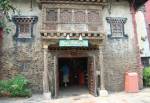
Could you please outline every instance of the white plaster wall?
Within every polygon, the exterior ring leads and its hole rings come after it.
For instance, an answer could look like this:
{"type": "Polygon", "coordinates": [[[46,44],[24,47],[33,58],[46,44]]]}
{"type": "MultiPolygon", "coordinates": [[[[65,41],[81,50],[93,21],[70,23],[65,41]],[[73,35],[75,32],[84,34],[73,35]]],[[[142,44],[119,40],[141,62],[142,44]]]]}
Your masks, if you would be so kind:
{"type": "MultiPolygon", "coordinates": [[[[36,1],[37,0],[33,0],[33,4],[32,8],[33,6],[32,10],[31,7],[30,0],[13,0],[12,3],[12,4],[16,9],[16,10],[15,14],[11,12],[10,11],[10,16],[13,17],[14,15],[29,16],[38,16],[38,22],[34,25],[33,34],[35,36],[36,44],[33,46],[37,45],[40,45],[40,30],[42,18],[41,19],[42,15],[41,17],[41,11],[36,1]]],[[[7,26],[13,30],[9,33],[11,34],[5,34],[3,40],[4,41],[3,44],[3,49],[10,48],[12,48],[14,45],[13,36],[14,36],[16,31],[16,27],[14,23],[12,22],[8,22],[10,23],[6,24],[10,26],[7,26]]]]}
{"type": "Polygon", "coordinates": [[[138,36],[139,47],[142,52],[141,55],[141,57],[150,57],[150,51],[148,38],[147,33],[145,21],[144,15],[142,11],[137,11],[136,14],[135,18],[136,17],[137,32],[138,36]],[[144,41],[140,39],[142,38],[146,39],[144,41]]]}
{"type": "Polygon", "coordinates": [[[110,7],[105,7],[103,11],[103,15],[104,13],[103,18],[104,28],[108,36],[108,34],[111,34],[110,25],[108,22],[107,24],[106,17],[122,17],[127,18],[127,21],[124,26],[125,28],[124,27],[125,31],[125,34],[129,35],[128,36],[128,41],[129,39],[128,46],[129,47],[128,50],[130,51],[134,51],[135,48],[133,48],[134,42],[135,44],[134,40],[135,41],[133,28],[132,15],[130,9],[129,3],[127,1],[123,1],[117,2],[113,1],[112,4],[111,9],[111,13],[108,12],[108,8],[110,7]]]}

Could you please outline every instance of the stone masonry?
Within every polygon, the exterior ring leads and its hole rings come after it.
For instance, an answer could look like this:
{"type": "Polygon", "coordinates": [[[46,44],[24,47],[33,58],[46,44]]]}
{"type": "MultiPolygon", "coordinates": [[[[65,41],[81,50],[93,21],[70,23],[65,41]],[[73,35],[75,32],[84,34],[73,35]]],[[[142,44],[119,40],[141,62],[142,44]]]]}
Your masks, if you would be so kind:
{"type": "MultiPolygon", "coordinates": [[[[23,15],[27,16],[28,14],[35,15],[39,17],[39,20],[37,24],[33,30],[35,31],[34,36],[36,37],[29,41],[24,42],[16,41],[12,39],[15,32],[14,25],[12,26],[13,32],[9,35],[5,35],[3,41],[3,47],[1,48],[0,59],[0,79],[7,79],[17,74],[22,74],[24,75],[29,79],[30,83],[30,87],[32,88],[33,92],[38,92],[42,93],[43,89],[43,73],[44,67],[43,56],[42,41],[40,37],[40,29],[42,22],[42,12],[40,8],[36,2],[33,2],[33,8],[32,12],[28,13],[30,11],[28,5],[30,4],[30,0],[24,1],[19,2],[18,0],[14,0],[13,4],[18,8],[19,8],[22,14],[23,15]]],[[[103,19],[104,29],[106,32],[106,36],[111,33],[110,32],[110,27],[106,20],[106,17],[125,17],[128,19],[126,24],[125,25],[125,32],[128,36],[128,38],[115,39],[107,38],[105,43],[103,52],[104,56],[104,65],[105,85],[107,90],[112,91],[120,91],[124,90],[124,80],[125,72],[137,72],[139,75],[140,82],[139,83],[140,87],[142,87],[142,69],[138,68],[137,60],[136,59],[137,55],[137,51],[135,48],[134,42],[135,40],[133,31],[132,20],[131,14],[128,2],[123,0],[121,1],[112,3],[112,7],[111,14],[109,14],[107,6],[102,9],[103,15],[103,19]]],[[[53,71],[54,67],[54,55],[52,55],[49,51],[48,56],[48,66],[49,72],[51,75],[53,77],[54,75],[53,71]]],[[[99,67],[99,61],[96,61],[97,65],[97,70],[99,67]]],[[[51,85],[51,90],[55,90],[53,88],[51,85]]],[[[52,77],[52,81],[54,82],[54,80],[52,77]]],[[[52,83],[49,84],[52,85],[52,83]]]]}

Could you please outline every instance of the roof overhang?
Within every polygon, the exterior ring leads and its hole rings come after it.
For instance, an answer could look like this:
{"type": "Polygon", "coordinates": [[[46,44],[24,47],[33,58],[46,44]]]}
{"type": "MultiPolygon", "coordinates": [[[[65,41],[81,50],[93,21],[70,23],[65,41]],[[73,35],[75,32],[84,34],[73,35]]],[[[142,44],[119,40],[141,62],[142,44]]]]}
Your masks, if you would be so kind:
{"type": "Polygon", "coordinates": [[[145,4],[148,0],[127,0],[131,3],[130,4],[134,5],[134,6],[136,10],[145,4]]]}
{"type": "Polygon", "coordinates": [[[102,5],[107,4],[107,0],[39,0],[37,1],[41,4],[49,3],[52,4],[57,3],[70,4],[90,4],[94,5],[94,4],[98,5],[102,5]]]}

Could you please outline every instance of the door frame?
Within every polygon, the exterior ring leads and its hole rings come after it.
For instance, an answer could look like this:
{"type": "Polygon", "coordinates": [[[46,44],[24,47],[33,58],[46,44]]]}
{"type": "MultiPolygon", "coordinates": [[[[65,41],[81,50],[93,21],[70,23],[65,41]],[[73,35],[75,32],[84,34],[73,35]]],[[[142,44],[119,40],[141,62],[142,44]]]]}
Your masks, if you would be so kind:
{"type": "MultiPolygon", "coordinates": [[[[58,65],[60,64],[58,64],[59,62],[58,63],[59,58],[77,58],[86,57],[88,59],[87,62],[87,72],[89,69],[88,65],[89,63],[89,59],[92,58],[94,72],[93,77],[94,75],[93,79],[94,77],[94,83],[95,85],[94,90],[95,92],[91,95],[97,96],[97,90],[96,92],[97,88],[96,73],[96,66],[95,59],[93,55],[91,56],[85,53],[83,56],[82,53],[79,55],[78,56],[74,55],[70,56],[69,54],[69,56],[65,55],[62,54],[64,53],[58,53],[60,54],[54,57],[55,59],[56,67],[54,67],[55,81],[55,82],[54,86],[55,84],[54,89],[55,89],[54,92],[55,90],[54,98],[58,98],[59,94],[59,88],[60,90],[59,85],[59,69],[58,71],[59,67],[58,65]]],[[[90,92],[90,89],[87,90],[90,92]]],[[[89,83],[89,78],[88,81],[89,83]]],[[[68,54],[67,52],[66,54],[68,54]]],[[[88,74],[89,76],[89,73],[88,74]]]]}

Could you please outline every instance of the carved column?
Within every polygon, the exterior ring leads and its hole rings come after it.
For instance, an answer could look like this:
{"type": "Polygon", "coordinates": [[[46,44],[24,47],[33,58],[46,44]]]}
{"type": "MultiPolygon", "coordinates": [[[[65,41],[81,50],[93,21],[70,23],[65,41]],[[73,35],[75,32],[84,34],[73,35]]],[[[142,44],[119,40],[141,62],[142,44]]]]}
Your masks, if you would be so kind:
{"type": "Polygon", "coordinates": [[[100,96],[107,96],[108,94],[107,90],[105,90],[105,86],[104,77],[104,72],[103,59],[103,55],[102,48],[103,47],[99,46],[99,54],[100,68],[100,91],[99,92],[100,96]]]}
{"type": "Polygon", "coordinates": [[[44,55],[44,66],[43,79],[43,89],[44,97],[48,99],[52,98],[51,97],[51,94],[49,90],[49,86],[48,77],[48,57],[47,59],[48,55],[47,57],[48,50],[48,46],[46,45],[43,46],[44,51],[43,49],[44,55]]]}

